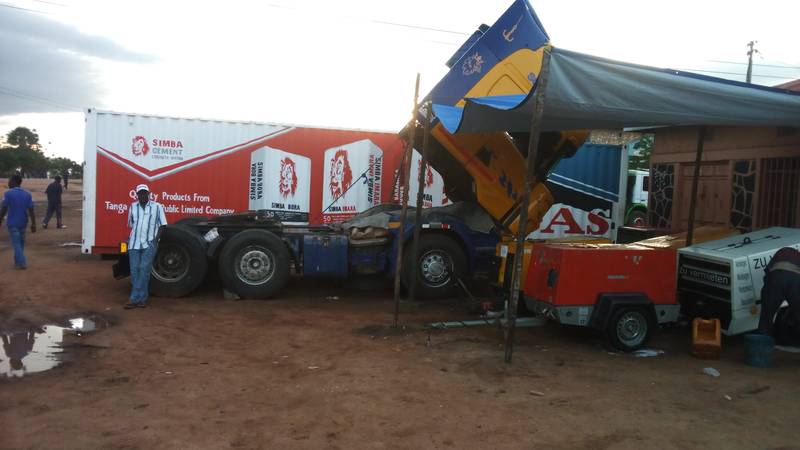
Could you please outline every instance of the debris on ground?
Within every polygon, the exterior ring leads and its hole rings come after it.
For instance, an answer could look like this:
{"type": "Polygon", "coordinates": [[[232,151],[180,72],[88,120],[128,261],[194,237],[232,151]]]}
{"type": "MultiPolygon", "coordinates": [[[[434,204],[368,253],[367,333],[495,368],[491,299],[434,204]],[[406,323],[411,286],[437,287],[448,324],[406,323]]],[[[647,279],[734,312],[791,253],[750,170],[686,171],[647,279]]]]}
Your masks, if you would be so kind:
{"type": "Polygon", "coordinates": [[[703,369],[702,370],[703,373],[716,378],[720,376],[720,372],[716,369],[712,367],[707,367],[703,369]]]}
{"type": "Polygon", "coordinates": [[[543,392],[534,390],[530,390],[529,393],[530,395],[539,396],[544,396],[545,394],[543,392]]]}
{"type": "Polygon", "coordinates": [[[223,298],[226,300],[239,300],[241,297],[235,293],[223,288],[223,298]]]}
{"type": "Polygon", "coordinates": [[[666,352],[664,350],[656,349],[640,349],[633,352],[633,356],[638,358],[653,357],[662,355],[666,352]]]}
{"type": "Polygon", "coordinates": [[[761,386],[756,388],[745,391],[743,394],[748,395],[755,395],[766,391],[770,389],[770,385],[764,385],[766,386],[761,386]]]}
{"type": "Polygon", "coordinates": [[[339,297],[337,296],[326,296],[325,299],[330,301],[339,300],[339,297]]]}

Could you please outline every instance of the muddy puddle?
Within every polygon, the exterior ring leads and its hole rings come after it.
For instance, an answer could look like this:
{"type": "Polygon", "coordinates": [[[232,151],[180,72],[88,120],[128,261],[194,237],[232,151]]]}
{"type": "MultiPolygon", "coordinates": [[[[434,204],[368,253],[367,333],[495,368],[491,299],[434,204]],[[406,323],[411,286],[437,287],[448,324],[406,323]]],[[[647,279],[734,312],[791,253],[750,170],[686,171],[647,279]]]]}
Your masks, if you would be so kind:
{"type": "Polygon", "coordinates": [[[84,335],[101,330],[110,326],[110,321],[98,315],[87,315],[70,319],[58,324],[49,324],[37,327],[28,327],[24,329],[10,330],[0,330],[0,340],[2,344],[0,351],[0,379],[7,378],[21,377],[55,368],[65,362],[71,361],[75,358],[77,350],[87,346],[81,341],[84,335]]]}

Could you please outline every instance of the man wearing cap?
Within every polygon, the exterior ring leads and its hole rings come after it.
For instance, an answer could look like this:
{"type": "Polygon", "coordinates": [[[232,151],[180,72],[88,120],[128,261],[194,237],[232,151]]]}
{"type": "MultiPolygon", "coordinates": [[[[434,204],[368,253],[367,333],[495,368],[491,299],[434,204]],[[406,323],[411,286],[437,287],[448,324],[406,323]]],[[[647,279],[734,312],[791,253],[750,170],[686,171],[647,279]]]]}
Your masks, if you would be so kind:
{"type": "Polygon", "coordinates": [[[145,307],[149,291],[149,284],[151,268],[157,249],[157,238],[160,228],[167,224],[165,213],[163,206],[149,198],[149,186],[140,183],[135,189],[138,200],[130,206],[128,218],[128,225],[131,229],[128,246],[128,251],[131,273],[132,289],[129,303],[124,306],[125,310],[137,307],[145,307]]]}

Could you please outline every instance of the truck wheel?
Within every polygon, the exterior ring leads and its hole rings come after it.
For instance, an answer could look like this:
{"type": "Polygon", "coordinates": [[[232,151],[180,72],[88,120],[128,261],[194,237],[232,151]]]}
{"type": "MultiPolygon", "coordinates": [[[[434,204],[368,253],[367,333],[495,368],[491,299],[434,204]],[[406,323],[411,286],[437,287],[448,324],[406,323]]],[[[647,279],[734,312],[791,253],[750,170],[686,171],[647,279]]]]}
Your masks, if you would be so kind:
{"type": "Polygon", "coordinates": [[[464,278],[467,271],[466,255],[457,242],[451,238],[440,234],[424,234],[420,236],[419,249],[419,257],[415,262],[413,255],[409,254],[413,249],[413,243],[409,243],[407,249],[409,258],[404,258],[403,264],[402,279],[405,289],[409,288],[412,276],[416,276],[415,295],[421,298],[438,298],[452,295],[456,284],[456,277],[464,278]]]}
{"type": "Polygon", "coordinates": [[[647,224],[647,217],[646,213],[640,210],[633,210],[630,214],[627,225],[634,227],[645,227],[647,224]]]}
{"type": "Polygon", "coordinates": [[[654,325],[646,309],[639,307],[621,307],[616,310],[607,326],[606,333],[611,344],[616,348],[623,351],[632,351],[637,349],[646,343],[650,336],[654,325]]]}
{"type": "Polygon", "coordinates": [[[191,229],[183,225],[170,225],[165,228],[161,237],[151,271],[150,290],[155,296],[176,298],[187,295],[194,291],[204,279],[208,268],[208,263],[205,253],[205,242],[199,235],[191,229]]]}
{"type": "Polygon", "coordinates": [[[265,230],[246,230],[235,235],[224,244],[219,260],[219,273],[226,288],[243,298],[251,299],[272,297],[286,284],[289,273],[289,252],[282,240],[274,234],[265,230]]]}

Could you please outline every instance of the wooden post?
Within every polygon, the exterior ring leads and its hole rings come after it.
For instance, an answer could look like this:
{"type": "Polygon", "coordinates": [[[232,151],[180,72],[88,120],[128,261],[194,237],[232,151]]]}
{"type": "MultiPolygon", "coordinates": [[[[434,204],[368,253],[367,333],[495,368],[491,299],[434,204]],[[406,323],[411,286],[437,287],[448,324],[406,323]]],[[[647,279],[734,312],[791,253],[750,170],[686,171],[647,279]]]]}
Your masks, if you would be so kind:
{"type": "Polygon", "coordinates": [[[545,93],[549,76],[550,54],[550,48],[545,48],[542,61],[542,66],[534,95],[534,104],[531,122],[530,137],[526,165],[525,179],[516,239],[516,249],[511,284],[510,299],[506,309],[507,319],[507,324],[505,348],[505,361],[508,365],[512,362],[514,334],[519,297],[521,272],[524,258],[524,246],[527,233],[528,208],[530,201],[531,191],[535,180],[536,162],[538,154],[538,145],[541,128],[541,124],[544,107],[545,93]]]}
{"type": "MultiPolygon", "coordinates": [[[[419,260],[419,242],[422,223],[422,213],[424,196],[425,180],[429,147],[430,131],[432,119],[432,103],[429,102],[427,106],[423,142],[418,179],[418,188],[414,223],[412,256],[415,263],[419,260]]],[[[409,286],[408,299],[414,301],[415,287],[417,278],[415,269],[415,273],[411,278],[409,286]]],[[[412,163],[414,158],[411,158],[412,163]]]]}
{"type": "Polygon", "coordinates": [[[415,90],[412,114],[409,129],[410,134],[406,151],[405,151],[403,163],[400,168],[402,172],[401,177],[401,201],[402,205],[400,221],[397,238],[397,243],[396,262],[394,284],[394,300],[395,304],[394,313],[393,327],[397,329],[399,322],[400,290],[400,281],[402,265],[404,227],[407,215],[408,201],[408,192],[410,172],[410,164],[413,153],[416,130],[416,119],[418,112],[418,101],[420,76],[419,72],[416,77],[415,90]]]}
{"type": "Polygon", "coordinates": [[[692,183],[692,187],[690,201],[690,206],[688,222],[688,227],[686,241],[686,246],[691,246],[693,242],[696,203],[702,157],[706,127],[702,125],[699,129],[696,151],[696,156],[692,183]]]}

